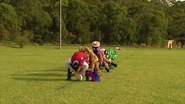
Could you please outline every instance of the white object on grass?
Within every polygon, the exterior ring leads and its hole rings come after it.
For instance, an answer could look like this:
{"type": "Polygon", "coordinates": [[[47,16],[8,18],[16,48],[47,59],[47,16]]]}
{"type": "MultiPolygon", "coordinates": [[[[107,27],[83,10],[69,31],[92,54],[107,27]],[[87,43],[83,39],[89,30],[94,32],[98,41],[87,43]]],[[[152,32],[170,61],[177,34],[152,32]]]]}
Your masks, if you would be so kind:
{"type": "Polygon", "coordinates": [[[82,80],[83,78],[84,77],[80,74],[79,74],[76,76],[77,80],[82,80]]]}

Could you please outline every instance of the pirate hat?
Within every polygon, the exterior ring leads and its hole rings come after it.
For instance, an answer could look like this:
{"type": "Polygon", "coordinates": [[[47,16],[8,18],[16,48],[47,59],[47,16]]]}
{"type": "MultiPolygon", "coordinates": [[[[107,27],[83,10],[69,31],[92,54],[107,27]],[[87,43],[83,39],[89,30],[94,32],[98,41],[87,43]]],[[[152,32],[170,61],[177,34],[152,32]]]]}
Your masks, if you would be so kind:
{"type": "Polygon", "coordinates": [[[94,41],[92,44],[93,47],[99,47],[100,46],[100,42],[98,41],[94,41]]]}

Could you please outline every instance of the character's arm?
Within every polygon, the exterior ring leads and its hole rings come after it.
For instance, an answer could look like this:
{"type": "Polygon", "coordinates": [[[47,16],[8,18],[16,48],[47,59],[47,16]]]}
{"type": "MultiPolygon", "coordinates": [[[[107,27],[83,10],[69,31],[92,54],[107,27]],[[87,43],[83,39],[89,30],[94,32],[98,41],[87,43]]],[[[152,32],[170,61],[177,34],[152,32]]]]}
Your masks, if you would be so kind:
{"type": "Polygon", "coordinates": [[[77,75],[82,71],[83,67],[83,63],[87,60],[85,59],[86,58],[82,59],[79,61],[79,65],[77,70],[76,71],[74,75],[77,75]]]}
{"type": "Polygon", "coordinates": [[[77,70],[74,74],[76,77],[82,69],[82,67],[80,65],[77,70]]]}
{"type": "Polygon", "coordinates": [[[103,62],[104,58],[102,53],[99,53],[99,58],[100,62],[103,62]]]}

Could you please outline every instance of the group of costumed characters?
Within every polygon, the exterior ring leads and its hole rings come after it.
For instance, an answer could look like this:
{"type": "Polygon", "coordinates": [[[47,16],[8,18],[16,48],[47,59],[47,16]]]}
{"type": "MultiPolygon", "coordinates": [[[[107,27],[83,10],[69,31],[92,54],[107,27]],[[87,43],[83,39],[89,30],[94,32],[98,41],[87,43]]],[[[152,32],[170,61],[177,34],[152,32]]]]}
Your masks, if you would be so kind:
{"type": "Polygon", "coordinates": [[[117,57],[116,51],[110,48],[107,50],[106,50],[103,48],[101,49],[99,41],[94,41],[92,44],[92,49],[86,46],[80,46],[79,51],[76,52],[68,59],[66,63],[66,67],[68,68],[67,77],[66,81],[67,80],[71,80],[71,77],[74,76],[78,79],[76,80],[82,80],[84,75],[86,77],[86,81],[89,81],[100,82],[100,77],[102,74],[102,69],[105,68],[106,72],[110,72],[110,69],[117,67],[117,64],[112,61],[117,57]]]}

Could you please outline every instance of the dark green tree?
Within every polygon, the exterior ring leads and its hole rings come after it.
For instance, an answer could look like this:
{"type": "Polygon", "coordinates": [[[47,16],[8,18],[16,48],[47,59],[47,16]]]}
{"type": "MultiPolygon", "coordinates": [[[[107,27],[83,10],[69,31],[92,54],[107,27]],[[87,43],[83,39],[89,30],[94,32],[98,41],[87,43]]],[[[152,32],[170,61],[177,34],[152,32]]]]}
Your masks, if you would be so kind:
{"type": "Polygon", "coordinates": [[[68,4],[67,14],[66,19],[67,17],[66,25],[69,32],[70,33],[74,35],[74,38],[72,39],[73,43],[86,43],[90,42],[90,38],[92,35],[92,33],[88,30],[90,29],[90,25],[89,20],[88,22],[91,13],[89,9],[89,5],[88,7],[87,3],[77,0],[70,0],[68,4]]]}
{"type": "Polygon", "coordinates": [[[156,44],[156,37],[158,37],[159,42],[159,44],[161,40],[166,38],[167,35],[168,21],[167,17],[165,13],[162,8],[162,7],[155,8],[154,3],[153,5],[149,2],[147,3],[141,3],[138,5],[133,6],[129,8],[129,13],[131,17],[135,20],[138,25],[137,27],[140,29],[139,34],[139,38],[138,42],[141,43],[147,43],[147,41],[148,37],[149,37],[153,39],[153,44],[156,44]],[[154,39],[151,37],[155,37],[155,39],[154,39]]]}
{"type": "Polygon", "coordinates": [[[100,6],[102,10],[102,14],[101,12],[102,18],[100,22],[100,27],[101,31],[104,35],[103,42],[113,44],[129,44],[133,42],[137,38],[134,35],[136,31],[135,32],[136,28],[135,22],[132,19],[127,17],[127,11],[125,7],[121,7],[119,4],[112,2],[104,2],[106,3],[102,3],[100,6]]]}
{"type": "Polygon", "coordinates": [[[178,1],[180,2],[175,2],[173,6],[172,4],[172,6],[168,8],[169,22],[168,35],[169,39],[174,39],[178,41],[178,39],[182,40],[181,39],[185,40],[185,28],[184,30],[185,24],[185,1],[183,2],[178,1]]]}
{"type": "Polygon", "coordinates": [[[3,40],[6,42],[10,41],[14,41],[16,36],[14,33],[20,31],[20,22],[18,17],[17,14],[12,6],[8,4],[4,3],[0,3],[0,41],[4,41],[3,40]]]}
{"type": "Polygon", "coordinates": [[[32,32],[33,32],[34,36],[33,37],[33,42],[41,43],[48,41],[49,38],[47,38],[50,33],[48,30],[52,23],[52,20],[49,14],[43,9],[43,5],[42,4],[39,0],[35,0],[34,2],[31,0],[11,0],[10,4],[11,3],[14,6],[19,18],[21,19],[21,24],[22,24],[21,28],[24,30],[28,30],[32,32]]]}

